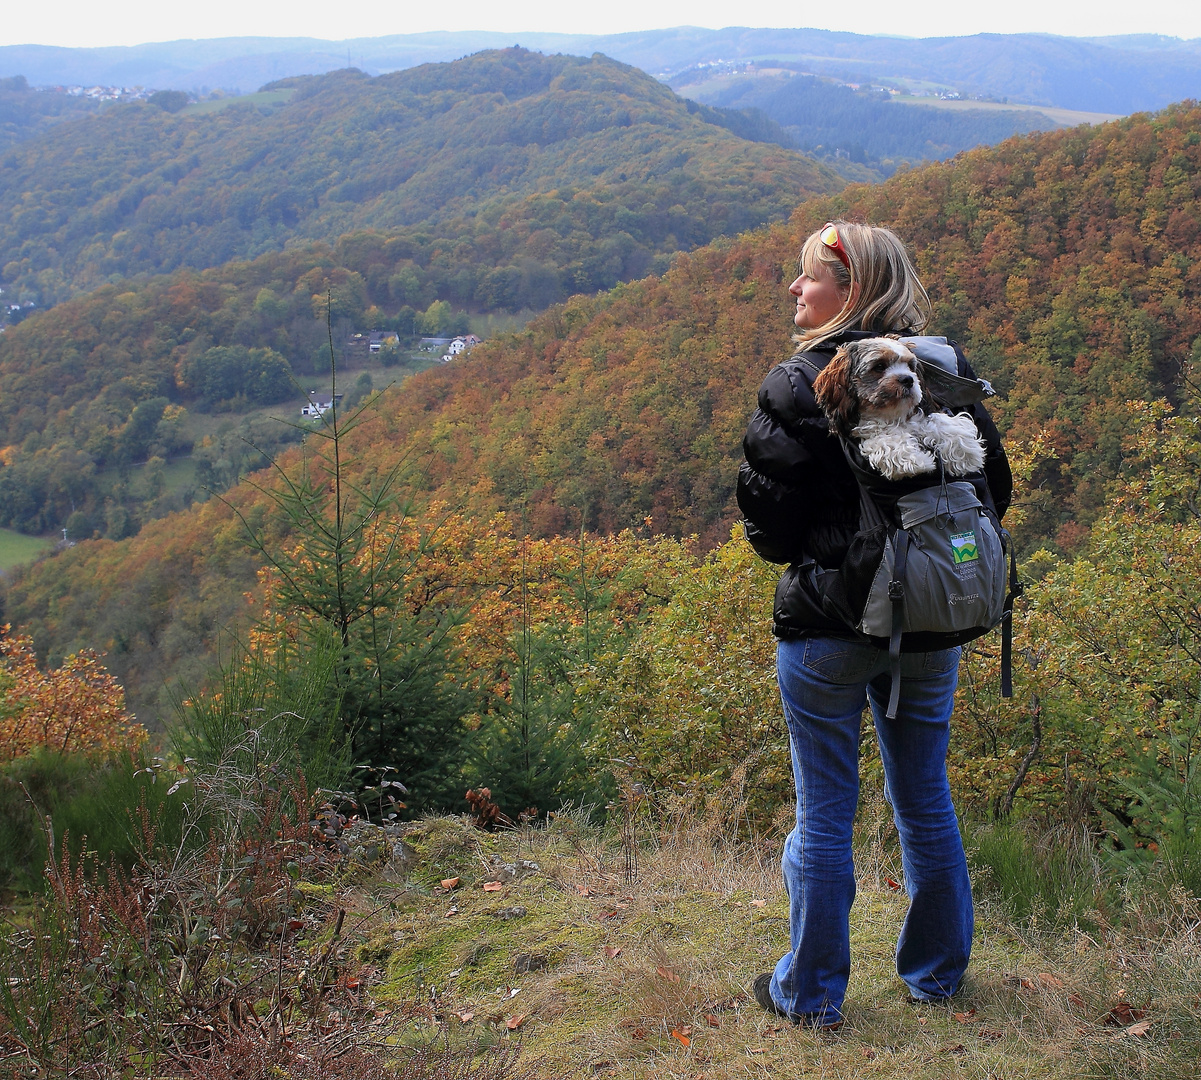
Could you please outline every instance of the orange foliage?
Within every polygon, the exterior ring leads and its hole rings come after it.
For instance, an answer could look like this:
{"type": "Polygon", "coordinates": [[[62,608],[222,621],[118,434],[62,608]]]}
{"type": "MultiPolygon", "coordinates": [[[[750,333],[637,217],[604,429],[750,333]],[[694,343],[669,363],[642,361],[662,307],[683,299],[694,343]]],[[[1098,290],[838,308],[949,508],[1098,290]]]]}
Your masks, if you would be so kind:
{"type": "Polygon", "coordinates": [[[67,657],[58,669],[42,671],[37,666],[30,637],[10,634],[6,625],[0,631],[0,760],[7,761],[43,747],[60,752],[132,750],[145,742],[148,732],[125,711],[123,690],[115,678],[99,663],[98,654],[86,649],[67,657]]]}
{"type": "MultiPolygon", "coordinates": [[[[481,521],[437,505],[394,522],[372,522],[369,544],[354,561],[360,571],[390,558],[399,587],[379,591],[383,602],[358,612],[358,618],[385,622],[400,613],[416,619],[432,608],[455,612],[453,638],[458,659],[456,673],[468,684],[503,697],[508,695],[510,674],[517,659],[516,640],[523,630],[545,631],[562,640],[573,639],[582,655],[628,629],[648,608],[669,599],[675,574],[693,562],[682,543],[664,537],[646,538],[626,530],[615,536],[580,535],[536,539],[522,536],[511,517],[502,513],[481,521]]],[[[252,592],[245,595],[261,614],[247,639],[262,655],[270,655],[283,641],[296,641],[299,624],[312,618],[312,611],[290,607],[282,597],[278,572],[264,569],[258,577],[265,599],[252,592]]],[[[305,564],[303,546],[291,551],[300,566],[305,564]]]]}
{"type": "MultiPolygon", "coordinates": [[[[936,306],[932,332],[959,338],[976,368],[1000,393],[989,405],[1013,450],[1041,438],[1048,450],[1024,485],[1015,537],[1024,552],[1055,537],[1065,547],[1080,543],[1123,465],[1124,401],[1178,397],[1181,372],[1194,355],[1201,361],[1201,268],[1201,106],[1186,103],[1157,114],[1023,138],[802,204],[791,222],[679,255],[668,272],[551,309],[517,334],[484,343],[467,357],[415,376],[380,397],[381,422],[363,426],[348,442],[351,481],[383,474],[404,454],[415,464],[414,499],[443,502],[483,522],[502,509],[535,538],[577,531],[612,535],[650,519],[652,532],[697,537],[709,550],[724,542],[738,513],[733,498],[742,435],[763,376],[790,349],[790,280],[802,236],[835,215],[893,225],[912,248],[936,306]]],[[[159,685],[173,670],[212,649],[217,627],[229,624],[258,566],[241,542],[243,529],[226,507],[210,504],[147,526],[139,536],[116,544],[88,542],[16,574],[7,595],[7,614],[60,653],[93,642],[112,651],[131,696],[159,685]]],[[[264,498],[242,487],[227,496],[251,519],[271,529],[264,498]]]]}

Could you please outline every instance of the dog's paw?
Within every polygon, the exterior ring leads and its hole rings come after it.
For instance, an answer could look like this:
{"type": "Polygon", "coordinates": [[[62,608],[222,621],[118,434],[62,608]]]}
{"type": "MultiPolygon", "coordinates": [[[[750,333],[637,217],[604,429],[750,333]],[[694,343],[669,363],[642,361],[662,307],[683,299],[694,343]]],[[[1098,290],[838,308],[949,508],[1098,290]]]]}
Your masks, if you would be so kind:
{"type": "Polygon", "coordinates": [[[863,438],[860,444],[860,450],[869,465],[887,479],[896,480],[933,471],[937,465],[934,454],[922,447],[917,440],[910,435],[894,429],[863,438]]]}
{"type": "Polygon", "coordinates": [[[985,457],[985,448],[973,419],[968,414],[956,414],[934,413],[927,416],[920,440],[923,446],[939,456],[947,473],[954,476],[961,476],[976,472],[983,468],[985,457]]]}

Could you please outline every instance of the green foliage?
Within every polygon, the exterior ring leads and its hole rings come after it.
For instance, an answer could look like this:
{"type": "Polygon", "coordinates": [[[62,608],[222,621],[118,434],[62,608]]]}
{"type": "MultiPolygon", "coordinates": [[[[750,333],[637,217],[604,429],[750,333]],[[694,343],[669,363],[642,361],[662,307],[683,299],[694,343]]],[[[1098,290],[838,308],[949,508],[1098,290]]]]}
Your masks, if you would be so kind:
{"type": "Polygon", "coordinates": [[[206,687],[176,699],[176,719],[168,731],[175,753],[196,771],[211,774],[230,769],[244,775],[256,775],[264,768],[288,775],[299,770],[313,787],[337,790],[345,783],[349,768],[347,746],[339,715],[340,698],[336,688],[337,644],[314,635],[301,644],[272,642],[269,648],[258,633],[247,642],[239,642],[206,687]]]}
{"type": "Polygon", "coordinates": [[[139,756],[121,756],[99,761],[95,756],[41,751],[11,761],[0,769],[0,883],[7,888],[37,890],[48,858],[68,857],[74,865],[86,851],[107,865],[112,861],[129,869],[140,857],[144,844],[143,825],[152,821],[160,841],[170,848],[183,840],[183,794],[171,787],[179,776],[139,756]],[[44,819],[51,819],[57,851],[49,853],[44,819]]]}
{"type": "Polygon", "coordinates": [[[1048,931],[1090,922],[1107,905],[1107,893],[1112,892],[1117,883],[1106,873],[1095,850],[1094,837],[1082,826],[1073,830],[1060,825],[1048,828],[1044,823],[1032,820],[1018,823],[1001,823],[973,828],[965,842],[978,891],[1003,903],[1010,918],[1021,925],[1048,931]]]}
{"type": "Polygon", "coordinates": [[[397,303],[423,308],[434,298],[492,306],[544,306],[577,290],[593,291],[645,273],[655,257],[785,216],[803,195],[840,186],[833,174],[798,154],[761,143],[750,144],[690,113],[684,103],[651,77],[604,57],[544,56],[516,48],[369,78],[353,70],[288,81],[294,91],[287,103],[264,109],[238,102],[218,111],[165,111],[177,98],[111,107],[90,123],[64,123],[12,149],[0,202],[0,261],[5,285],[33,290],[44,305],[137,273],[216,265],[281,249],[289,239],[333,239],[362,228],[397,229],[403,248],[369,287],[383,300],[396,277],[397,303]]]}
{"type": "Polygon", "coordinates": [[[1192,896],[1201,895],[1201,771],[1196,748],[1197,720],[1201,715],[1201,704],[1195,709],[1191,740],[1170,734],[1165,752],[1141,752],[1136,746],[1127,753],[1125,774],[1118,779],[1118,790],[1126,799],[1117,809],[1104,815],[1117,847],[1112,857],[1120,865],[1144,871],[1160,864],[1169,883],[1185,890],[1192,896]]]}
{"type": "Polygon", "coordinates": [[[146,99],[149,104],[160,108],[169,113],[177,113],[188,104],[188,95],[182,91],[174,90],[167,90],[154,93],[146,99]]]}
{"type": "Polygon", "coordinates": [[[269,404],[280,401],[294,393],[291,368],[287,360],[270,348],[247,348],[243,346],[212,347],[199,355],[186,358],[177,369],[177,384],[187,393],[200,399],[201,404],[213,409],[237,407],[239,401],[253,405],[269,404]]]}
{"type": "MultiPolygon", "coordinates": [[[[1197,718],[1201,691],[1201,642],[1195,613],[1201,606],[1201,522],[1196,513],[1201,426],[1194,415],[1159,405],[1135,404],[1126,412],[1130,473],[1116,490],[1080,556],[1044,575],[1030,594],[1032,609],[1025,621],[1026,656],[1023,694],[1040,703],[1046,737],[1041,752],[1047,763],[1064,763],[1083,783],[1093,788],[1101,805],[1117,815],[1128,796],[1120,786],[1133,761],[1151,755],[1183,784],[1198,734],[1197,718]]],[[[1053,790],[1063,781],[1039,771],[1031,779],[1053,790]]]]}
{"type": "Polygon", "coordinates": [[[655,610],[630,646],[601,663],[593,686],[603,720],[603,742],[597,747],[626,763],[630,776],[648,791],[673,800],[681,795],[700,806],[714,805],[734,789],[740,812],[748,816],[739,826],[763,827],[793,792],[787,732],[781,711],[774,667],[774,642],[766,619],[778,569],[760,561],[737,530],[734,537],[697,566],[667,565],[659,580],[671,599],[655,610]]]}
{"type": "MultiPolygon", "coordinates": [[[[8,150],[22,141],[36,137],[62,121],[98,113],[106,105],[83,96],[54,93],[39,92],[31,88],[24,76],[17,75],[0,79],[0,151],[8,150]]],[[[0,160],[4,167],[12,167],[16,163],[14,157],[9,160],[0,160]]]]}
{"type": "MultiPolygon", "coordinates": [[[[445,661],[458,612],[433,597],[413,604],[406,594],[411,570],[437,544],[437,527],[413,529],[396,485],[405,459],[375,481],[354,483],[350,479],[353,462],[346,457],[348,435],[372,417],[362,405],[357,411],[332,410],[322,416],[320,427],[310,434],[297,471],[272,463],[279,482],[275,487],[255,486],[273,505],[290,539],[286,545],[276,543],[244,518],[251,545],[271,570],[271,607],[279,619],[297,621],[302,651],[290,656],[283,639],[277,645],[281,675],[306,662],[314,643],[323,649],[327,642],[337,652],[326,694],[340,720],[340,737],[356,765],[395,771],[410,791],[413,810],[448,805],[458,793],[465,732],[460,719],[465,710],[462,692],[445,677],[445,661]]],[[[331,332],[331,388],[337,388],[331,332]]]]}
{"type": "Polygon", "coordinates": [[[599,657],[621,655],[631,639],[633,628],[620,628],[607,616],[613,603],[613,585],[588,565],[587,537],[581,532],[578,539],[578,564],[559,567],[564,572],[557,582],[571,615],[540,619],[531,601],[530,568],[523,552],[518,583],[518,627],[508,641],[507,694],[496,696],[480,725],[470,766],[474,786],[489,786],[494,800],[514,822],[524,811],[556,812],[566,805],[602,807],[612,793],[612,776],[594,741],[599,734],[597,685],[599,657]]]}

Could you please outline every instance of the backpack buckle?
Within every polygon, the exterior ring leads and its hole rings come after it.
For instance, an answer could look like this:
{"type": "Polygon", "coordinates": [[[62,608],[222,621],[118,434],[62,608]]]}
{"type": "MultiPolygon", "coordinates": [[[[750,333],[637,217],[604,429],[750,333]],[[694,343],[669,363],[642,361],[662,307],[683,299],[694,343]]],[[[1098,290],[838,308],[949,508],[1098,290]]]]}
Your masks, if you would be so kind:
{"type": "Polygon", "coordinates": [[[904,583],[902,580],[894,579],[889,581],[888,586],[888,597],[890,601],[895,602],[903,600],[904,594],[904,583]]]}

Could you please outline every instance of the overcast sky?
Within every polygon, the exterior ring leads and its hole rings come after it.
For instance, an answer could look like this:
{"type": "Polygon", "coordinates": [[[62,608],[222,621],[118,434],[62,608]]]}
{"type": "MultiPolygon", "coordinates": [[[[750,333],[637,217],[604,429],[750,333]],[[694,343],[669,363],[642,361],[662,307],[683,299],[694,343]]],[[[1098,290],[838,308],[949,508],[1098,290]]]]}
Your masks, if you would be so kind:
{"type": "Polygon", "coordinates": [[[12,0],[0,21],[0,44],[44,44],[74,46],[125,45],[156,41],[234,36],[307,36],[333,40],[435,30],[533,30],[604,34],[687,25],[717,28],[733,25],[757,27],[802,27],[923,37],[994,33],[1039,32],[1073,36],[1155,33],[1184,38],[1201,37],[1201,4],[1196,0],[1159,0],[1135,5],[1126,0],[1098,0],[1085,6],[1080,0],[1011,0],[1005,3],[966,3],[961,0],[859,0],[855,3],[785,4],[746,0],[737,3],[697,0],[689,5],[658,0],[610,0],[604,3],[565,3],[546,0],[461,0],[439,4],[368,0],[287,0],[117,0],[12,0]]]}

